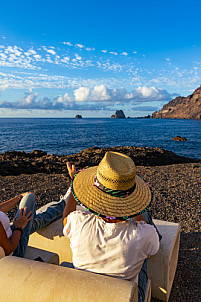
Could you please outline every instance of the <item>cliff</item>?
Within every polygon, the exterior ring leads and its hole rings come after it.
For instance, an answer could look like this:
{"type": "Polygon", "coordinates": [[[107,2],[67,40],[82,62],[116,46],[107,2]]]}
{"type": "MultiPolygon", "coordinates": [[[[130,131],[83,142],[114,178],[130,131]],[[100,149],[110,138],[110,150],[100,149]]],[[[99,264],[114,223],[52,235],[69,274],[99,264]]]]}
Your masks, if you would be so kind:
{"type": "Polygon", "coordinates": [[[180,97],[182,96],[177,97],[168,103],[168,104],[164,105],[162,109],[153,113],[151,118],[176,119],[201,119],[201,86],[195,90],[192,94],[186,97],[180,97]]]}

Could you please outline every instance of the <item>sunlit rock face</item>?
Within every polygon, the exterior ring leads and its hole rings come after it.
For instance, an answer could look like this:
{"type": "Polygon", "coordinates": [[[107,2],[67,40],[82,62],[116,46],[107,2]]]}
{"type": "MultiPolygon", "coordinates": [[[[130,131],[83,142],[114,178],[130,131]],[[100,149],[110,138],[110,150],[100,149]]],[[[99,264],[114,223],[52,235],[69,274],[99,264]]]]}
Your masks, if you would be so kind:
{"type": "Polygon", "coordinates": [[[177,97],[168,103],[168,104],[164,105],[162,109],[153,113],[151,118],[170,119],[201,119],[201,86],[195,90],[192,94],[186,97],[180,97],[182,96],[177,97]]]}

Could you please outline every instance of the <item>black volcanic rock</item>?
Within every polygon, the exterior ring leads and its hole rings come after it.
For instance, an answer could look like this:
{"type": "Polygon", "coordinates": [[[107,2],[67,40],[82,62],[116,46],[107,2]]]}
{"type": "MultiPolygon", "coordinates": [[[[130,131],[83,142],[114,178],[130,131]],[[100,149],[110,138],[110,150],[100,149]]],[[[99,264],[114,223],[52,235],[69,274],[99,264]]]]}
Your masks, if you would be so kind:
{"type": "Polygon", "coordinates": [[[66,163],[68,161],[76,165],[76,169],[81,169],[86,167],[98,165],[101,160],[107,151],[114,151],[126,154],[132,158],[137,166],[158,166],[175,164],[182,163],[194,163],[200,161],[189,158],[179,156],[170,151],[159,148],[137,147],[131,146],[127,147],[120,147],[100,148],[94,147],[86,149],[75,155],[62,155],[58,156],[53,154],[48,154],[45,152],[38,150],[33,151],[29,153],[12,151],[0,154],[0,175],[5,176],[11,175],[30,174],[44,173],[47,174],[63,174],[67,173],[66,163]]]}
{"type": "Polygon", "coordinates": [[[177,141],[186,141],[188,140],[184,137],[178,136],[174,137],[173,136],[172,140],[177,141]]]}
{"type": "Polygon", "coordinates": [[[123,111],[121,110],[117,110],[115,114],[111,116],[111,118],[118,119],[126,118],[125,117],[125,115],[123,111]]]}
{"type": "Polygon", "coordinates": [[[201,119],[201,86],[195,90],[192,94],[187,97],[180,97],[182,96],[177,97],[168,103],[168,104],[164,105],[162,109],[153,113],[151,118],[168,119],[201,119]]]}
{"type": "Polygon", "coordinates": [[[76,115],[75,118],[78,119],[82,119],[82,115],[76,115]]]}

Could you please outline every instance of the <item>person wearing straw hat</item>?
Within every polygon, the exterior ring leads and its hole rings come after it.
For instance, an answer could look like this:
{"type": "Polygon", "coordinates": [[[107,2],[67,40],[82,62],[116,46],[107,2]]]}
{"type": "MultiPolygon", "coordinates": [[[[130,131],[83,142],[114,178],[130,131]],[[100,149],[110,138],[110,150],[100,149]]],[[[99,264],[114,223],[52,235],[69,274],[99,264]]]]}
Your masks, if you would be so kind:
{"type": "Polygon", "coordinates": [[[147,278],[147,257],[156,254],[159,248],[159,240],[161,236],[158,232],[152,221],[151,216],[147,211],[152,202],[153,194],[148,184],[140,177],[136,175],[136,169],[133,160],[129,157],[123,154],[111,151],[106,153],[104,157],[98,166],[87,168],[77,173],[74,165],[67,163],[67,167],[72,180],[71,187],[64,197],[66,204],[63,215],[64,235],[69,238],[73,255],[73,264],[75,268],[129,280],[133,280],[138,284],[139,292],[139,301],[144,301],[147,278]],[[85,211],[76,210],[77,203],[84,207],[85,211]]]}

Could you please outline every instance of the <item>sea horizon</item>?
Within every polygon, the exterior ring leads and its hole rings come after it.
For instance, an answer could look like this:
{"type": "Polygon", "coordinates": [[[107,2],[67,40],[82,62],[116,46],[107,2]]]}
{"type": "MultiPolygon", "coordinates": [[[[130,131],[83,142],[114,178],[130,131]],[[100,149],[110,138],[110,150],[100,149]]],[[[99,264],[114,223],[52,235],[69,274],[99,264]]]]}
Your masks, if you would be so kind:
{"type": "Polygon", "coordinates": [[[87,119],[104,119],[117,120],[121,120],[138,119],[153,120],[157,120],[180,121],[201,121],[201,119],[188,119],[182,118],[184,119],[177,118],[179,119],[173,118],[156,118],[138,117],[130,117],[120,118],[102,117],[84,117],[80,118],[72,117],[28,117],[30,118],[24,117],[0,117],[0,121],[2,119],[37,119],[74,119],[78,120],[87,119]]]}

